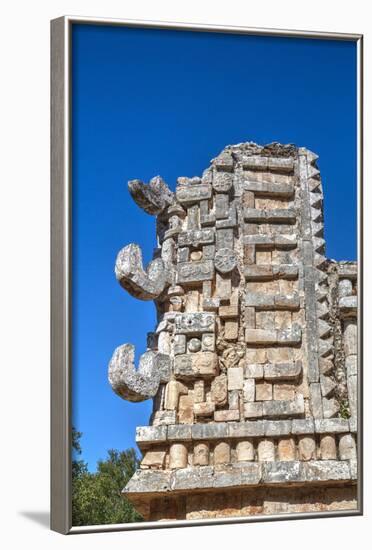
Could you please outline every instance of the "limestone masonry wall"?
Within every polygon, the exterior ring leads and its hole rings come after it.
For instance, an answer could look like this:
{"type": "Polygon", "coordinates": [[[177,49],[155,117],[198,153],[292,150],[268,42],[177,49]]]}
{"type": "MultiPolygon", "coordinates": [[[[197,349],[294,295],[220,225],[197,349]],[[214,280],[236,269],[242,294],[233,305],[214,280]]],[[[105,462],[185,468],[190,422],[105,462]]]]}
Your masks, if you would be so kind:
{"type": "Polygon", "coordinates": [[[133,402],[154,398],[150,426],[137,428],[136,441],[143,454],[140,467],[123,491],[147,520],[188,519],[356,508],[357,358],[357,263],[327,260],[323,230],[323,192],[315,154],[305,148],[274,143],[263,147],[250,142],[226,147],[200,177],[179,177],[173,194],[159,176],[146,185],[136,179],[128,184],[133,199],[145,212],[156,216],[158,245],[151,263],[144,269],[140,247],[132,243],[120,251],[114,270],[121,286],[140,300],[155,300],[159,324],[147,339],[148,348],[135,369],[133,345],[126,344],[116,349],[109,366],[109,380],[116,394],[133,402]]]}

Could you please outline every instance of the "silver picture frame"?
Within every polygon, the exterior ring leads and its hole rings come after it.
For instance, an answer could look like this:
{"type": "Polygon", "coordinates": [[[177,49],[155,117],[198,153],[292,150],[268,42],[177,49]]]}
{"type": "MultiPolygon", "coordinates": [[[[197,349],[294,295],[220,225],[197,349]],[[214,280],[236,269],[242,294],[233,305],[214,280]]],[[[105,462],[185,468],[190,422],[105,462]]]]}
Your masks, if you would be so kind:
{"type": "Polygon", "coordinates": [[[135,530],[216,524],[224,524],[339,516],[361,515],[363,511],[363,439],[362,395],[363,381],[362,357],[363,309],[363,210],[363,35],[280,29],[272,29],[151,21],[127,20],[104,18],[65,16],[51,21],[51,529],[63,534],[71,534],[110,531],[135,530]],[[74,24],[101,25],[195,31],[205,32],[337,40],[355,42],[357,47],[357,141],[358,233],[358,283],[359,287],[358,308],[358,435],[358,510],[257,516],[242,518],[151,522],[73,527],[71,515],[71,305],[72,298],[71,291],[71,194],[72,179],[71,172],[71,29],[74,24]]]}

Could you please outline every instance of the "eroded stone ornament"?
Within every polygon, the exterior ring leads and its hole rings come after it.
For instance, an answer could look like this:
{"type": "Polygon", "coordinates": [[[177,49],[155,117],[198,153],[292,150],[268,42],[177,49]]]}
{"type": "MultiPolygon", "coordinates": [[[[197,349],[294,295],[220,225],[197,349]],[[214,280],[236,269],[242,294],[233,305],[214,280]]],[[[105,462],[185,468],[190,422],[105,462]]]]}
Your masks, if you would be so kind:
{"type": "Polygon", "coordinates": [[[216,269],[221,273],[226,274],[224,273],[229,273],[236,267],[237,263],[235,252],[229,248],[221,248],[216,252],[214,261],[216,269]]]}

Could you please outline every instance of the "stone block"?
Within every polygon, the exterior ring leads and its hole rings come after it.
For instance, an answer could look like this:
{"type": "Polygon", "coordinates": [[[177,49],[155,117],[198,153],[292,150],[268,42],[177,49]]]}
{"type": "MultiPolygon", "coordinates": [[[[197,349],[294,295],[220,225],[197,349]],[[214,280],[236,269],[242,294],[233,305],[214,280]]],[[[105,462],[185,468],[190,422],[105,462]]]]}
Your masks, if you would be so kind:
{"type": "Polygon", "coordinates": [[[244,382],[243,373],[243,368],[241,367],[232,367],[227,370],[227,374],[228,390],[238,390],[243,389],[243,380],[244,382]]]}
{"type": "Polygon", "coordinates": [[[348,460],[356,458],[356,446],[354,438],[352,434],[347,433],[340,436],[339,441],[339,455],[341,460],[348,460]]]}
{"type": "Polygon", "coordinates": [[[202,336],[202,351],[206,351],[213,352],[215,351],[215,335],[211,333],[204,333],[202,336]]]}
{"type": "Polygon", "coordinates": [[[256,383],[255,392],[255,397],[256,401],[265,401],[272,400],[273,394],[272,388],[272,384],[264,382],[258,382],[260,383],[256,383]]]}
{"type": "Polygon", "coordinates": [[[248,379],[251,378],[258,379],[262,379],[264,376],[264,368],[262,364],[252,363],[248,364],[246,364],[244,368],[244,377],[248,379]]]}
{"type": "Polygon", "coordinates": [[[194,419],[193,404],[193,397],[189,395],[181,395],[179,399],[178,420],[179,424],[193,424],[194,419]]]}
{"type": "Polygon", "coordinates": [[[222,406],[226,404],[227,400],[227,378],[226,374],[222,373],[213,380],[211,384],[211,398],[214,403],[218,406],[222,406]]]}
{"type": "Polygon", "coordinates": [[[250,378],[252,379],[245,379],[243,383],[243,398],[244,402],[253,402],[255,399],[255,379],[250,378]]]}
{"type": "Polygon", "coordinates": [[[243,184],[243,189],[246,191],[250,191],[262,196],[266,196],[282,198],[292,198],[294,194],[294,188],[293,184],[262,182],[249,181],[245,180],[243,184]]]}
{"type": "Polygon", "coordinates": [[[337,456],[337,451],[335,437],[334,435],[323,435],[320,439],[320,455],[323,460],[336,460],[337,456]]]}
{"type": "Polygon", "coordinates": [[[237,454],[237,458],[238,462],[245,461],[253,461],[255,457],[254,444],[250,441],[240,441],[239,443],[238,441],[236,448],[237,454]]]}
{"type": "Polygon", "coordinates": [[[228,425],[219,423],[210,422],[206,424],[196,424],[192,426],[192,439],[197,440],[222,439],[228,437],[228,425]]]}
{"type": "Polygon", "coordinates": [[[201,403],[205,401],[205,387],[204,380],[196,380],[194,384],[194,403],[201,403]]]}
{"type": "Polygon", "coordinates": [[[303,475],[306,481],[312,481],[316,482],[321,481],[341,481],[351,479],[349,465],[347,461],[323,460],[318,461],[310,461],[302,464],[303,475]]]}
{"type": "Polygon", "coordinates": [[[287,438],[283,439],[280,439],[278,443],[278,457],[280,461],[292,461],[296,459],[296,448],[295,443],[293,438],[287,438]]]}
{"type": "Polygon", "coordinates": [[[182,284],[189,283],[189,284],[202,282],[203,281],[212,280],[214,275],[214,265],[212,260],[204,260],[206,261],[194,262],[189,262],[179,263],[177,266],[177,283],[182,284]]]}
{"type": "Polygon", "coordinates": [[[202,334],[206,332],[214,332],[215,328],[215,316],[213,313],[199,312],[193,313],[177,313],[175,317],[175,330],[176,334],[196,335],[197,336],[202,334]]]}
{"type": "MultiPolygon", "coordinates": [[[[242,438],[259,437],[264,435],[264,422],[261,420],[255,421],[251,421],[235,423],[230,423],[228,426],[228,437],[233,438],[242,438]]],[[[262,404],[250,403],[248,405],[260,405],[262,404]]]]}
{"type": "Polygon", "coordinates": [[[226,218],[228,217],[229,205],[229,197],[227,194],[223,193],[218,193],[216,194],[215,195],[215,209],[216,219],[221,219],[226,218]]]}
{"type": "Polygon", "coordinates": [[[173,342],[174,350],[174,354],[177,355],[184,354],[186,351],[186,336],[183,334],[178,334],[174,336],[174,344],[173,342]]]}
{"type": "Polygon", "coordinates": [[[294,401],[263,401],[263,415],[268,416],[281,417],[304,414],[304,400],[302,395],[298,394],[294,401]]]}
{"type": "Polygon", "coordinates": [[[299,460],[303,461],[316,460],[317,456],[316,455],[316,443],[314,437],[310,436],[303,436],[299,438],[298,445],[298,450],[299,460]]]}
{"type": "Polygon", "coordinates": [[[233,249],[234,247],[234,241],[233,230],[232,228],[228,228],[226,229],[217,229],[216,232],[216,248],[217,250],[225,248],[233,249]]]}
{"type": "Polygon", "coordinates": [[[238,322],[232,321],[225,321],[224,328],[224,335],[225,339],[229,341],[233,341],[237,339],[238,337],[238,326],[239,328],[238,322]]]}
{"type": "Polygon", "coordinates": [[[239,408],[239,395],[240,391],[238,390],[232,390],[228,392],[228,408],[232,410],[238,410],[239,408]]]}
{"type": "Polygon", "coordinates": [[[195,403],[194,406],[194,412],[195,416],[200,417],[208,417],[212,416],[215,410],[215,404],[210,402],[203,402],[201,403],[195,403]]]}
{"type": "Polygon", "coordinates": [[[344,325],[345,326],[343,336],[344,347],[344,351],[346,356],[351,355],[357,355],[357,326],[354,320],[345,320],[344,325]]]}
{"type": "Polygon", "coordinates": [[[164,467],[165,461],[166,451],[149,451],[145,452],[144,456],[141,462],[141,467],[146,466],[152,468],[157,468],[161,469],[164,467]]]}
{"type": "Polygon", "coordinates": [[[240,419],[240,415],[239,410],[219,410],[214,412],[214,421],[219,422],[226,422],[237,421],[240,419]]]}
{"type": "Polygon", "coordinates": [[[265,344],[269,345],[270,344],[272,345],[277,343],[277,331],[272,330],[254,329],[245,329],[245,340],[248,344],[253,345],[261,345],[265,344]]]}
{"type": "Polygon", "coordinates": [[[348,376],[347,380],[348,396],[351,418],[357,418],[358,414],[358,385],[357,376],[353,375],[354,376],[348,376]]]}
{"type": "Polygon", "coordinates": [[[230,305],[222,306],[219,307],[219,311],[218,313],[221,318],[235,318],[239,316],[239,311],[238,304],[234,304],[230,305]]]}
{"type": "Polygon", "coordinates": [[[278,483],[282,484],[305,481],[305,477],[303,474],[303,466],[301,462],[297,461],[287,461],[277,462],[269,461],[263,465],[262,474],[262,481],[269,484],[278,483]]]}
{"type": "Polygon", "coordinates": [[[290,435],[292,428],[292,424],[290,420],[278,420],[274,421],[268,420],[264,420],[264,432],[265,436],[277,437],[279,436],[290,435]]]}
{"type": "Polygon", "coordinates": [[[184,468],[187,466],[188,459],[188,455],[187,446],[182,443],[174,443],[170,445],[169,465],[169,469],[184,468]]]}
{"type": "Polygon", "coordinates": [[[275,446],[273,441],[269,439],[265,439],[260,441],[259,441],[257,449],[258,455],[258,460],[261,462],[268,462],[275,461],[275,446]]]}
{"type": "Polygon", "coordinates": [[[349,431],[349,424],[348,420],[340,418],[336,418],[332,419],[315,419],[314,423],[315,427],[315,432],[320,434],[329,433],[345,433],[349,431]]]}
{"type": "Polygon", "coordinates": [[[232,174],[228,172],[215,172],[213,176],[213,187],[216,192],[223,193],[228,193],[232,186],[233,182],[233,174],[232,174]]]}
{"type": "Polygon", "coordinates": [[[357,355],[350,355],[345,358],[345,366],[346,372],[348,377],[352,376],[356,376],[358,372],[357,359],[357,355]]]}
{"type": "Polygon", "coordinates": [[[311,383],[309,388],[310,394],[310,399],[311,411],[314,418],[323,418],[323,409],[321,393],[320,384],[318,383],[311,383]]]}
{"type": "Polygon", "coordinates": [[[177,378],[182,379],[194,378],[199,376],[206,377],[216,376],[218,369],[217,357],[215,353],[209,352],[196,352],[198,353],[193,353],[175,356],[174,365],[174,373],[177,378]]]}
{"type": "Polygon", "coordinates": [[[211,198],[212,193],[212,189],[210,185],[206,184],[200,184],[196,185],[177,185],[176,192],[176,198],[180,204],[189,205],[196,203],[202,200],[206,200],[211,198]]]}
{"type": "Polygon", "coordinates": [[[183,441],[190,441],[191,439],[191,425],[183,424],[176,424],[174,425],[168,425],[167,434],[167,439],[170,441],[180,440],[183,441]]]}
{"type": "Polygon", "coordinates": [[[224,464],[228,464],[230,461],[230,445],[226,442],[220,441],[222,442],[217,443],[214,448],[214,463],[215,465],[224,464]]]}
{"type": "Polygon", "coordinates": [[[292,433],[297,435],[300,434],[312,434],[315,432],[315,428],[314,421],[311,417],[306,419],[293,419],[292,422],[292,433]]]}
{"type": "Polygon", "coordinates": [[[144,443],[161,442],[165,442],[167,439],[167,426],[163,425],[161,426],[147,426],[137,427],[136,432],[136,441],[139,445],[144,443]]]}
{"type": "Polygon", "coordinates": [[[154,426],[161,425],[165,425],[174,424],[176,421],[176,411],[174,410],[163,410],[159,411],[156,411],[152,414],[151,418],[151,422],[154,426]]]}
{"type": "Polygon", "coordinates": [[[209,465],[209,445],[206,443],[199,443],[194,446],[193,459],[193,465],[196,466],[205,466],[209,465]]]}
{"type": "Polygon", "coordinates": [[[264,378],[267,380],[274,380],[272,381],[281,380],[294,380],[299,377],[302,371],[302,361],[291,362],[270,364],[265,364],[263,368],[264,372],[264,378]]]}
{"type": "Polygon", "coordinates": [[[285,401],[291,401],[295,399],[295,388],[293,385],[289,384],[280,383],[278,384],[274,384],[273,387],[273,398],[274,400],[285,401]]]}
{"type": "Polygon", "coordinates": [[[248,402],[244,404],[244,417],[247,418],[259,418],[263,416],[263,406],[262,402],[248,402]]]}

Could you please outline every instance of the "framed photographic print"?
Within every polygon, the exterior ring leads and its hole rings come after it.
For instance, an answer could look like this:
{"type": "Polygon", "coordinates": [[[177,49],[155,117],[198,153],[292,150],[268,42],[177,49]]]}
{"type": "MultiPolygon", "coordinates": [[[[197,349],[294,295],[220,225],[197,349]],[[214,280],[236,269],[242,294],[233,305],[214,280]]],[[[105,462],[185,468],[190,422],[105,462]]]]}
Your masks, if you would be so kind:
{"type": "Polygon", "coordinates": [[[115,530],[362,514],[361,413],[362,363],[361,243],[362,235],[362,35],[68,17],[52,20],[52,450],[52,529],[64,533],[115,530]]]}

